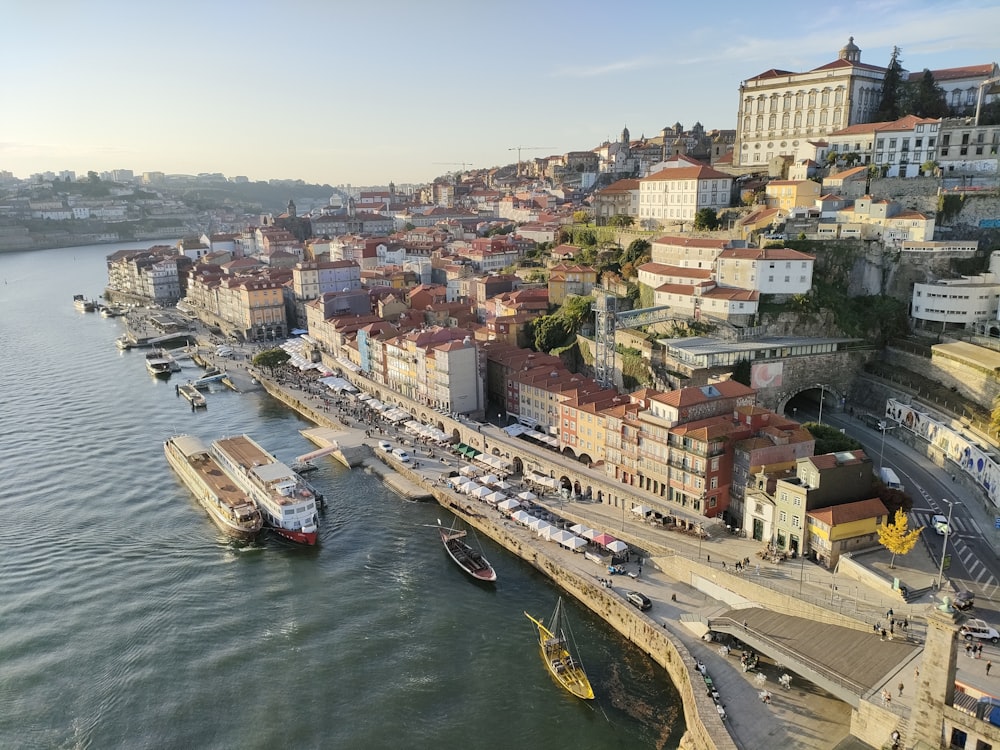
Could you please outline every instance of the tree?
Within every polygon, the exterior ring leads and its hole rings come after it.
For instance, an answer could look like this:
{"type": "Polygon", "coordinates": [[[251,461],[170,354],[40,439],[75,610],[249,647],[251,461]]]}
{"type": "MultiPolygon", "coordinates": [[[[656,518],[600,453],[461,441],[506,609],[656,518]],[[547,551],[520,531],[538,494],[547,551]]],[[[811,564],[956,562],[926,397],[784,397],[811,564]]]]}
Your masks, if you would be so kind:
{"type": "Polygon", "coordinates": [[[564,320],[564,328],[568,331],[579,331],[582,325],[592,319],[593,315],[592,308],[594,301],[593,296],[567,295],[558,314],[564,320]]]}
{"type": "Polygon", "coordinates": [[[588,211],[582,210],[578,210],[573,212],[573,219],[574,223],[581,224],[589,225],[591,219],[591,215],[588,211]]]}
{"type": "Polygon", "coordinates": [[[900,48],[894,46],[882,85],[881,98],[879,107],[872,118],[874,122],[894,121],[900,118],[900,107],[903,88],[902,74],[903,70],[900,48]]]}
{"type": "Polygon", "coordinates": [[[623,267],[626,263],[639,264],[639,259],[643,258],[651,252],[651,245],[646,239],[636,239],[630,243],[620,257],[619,262],[623,267]]]}
{"type": "Polygon", "coordinates": [[[926,160],[921,166],[921,170],[925,175],[929,176],[935,174],[939,167],[938,161],[933,160],[926,160]]]}
{"type": "Polygon", "coordinates": [[[252,363],[255,367],[262,369],[266,369],[273,373],[275,369],[287,363],[290,358],[290,354],[283,349],[277,348],[264,351],[258,354],[253,358],[252,363]]]}
{"type": "Polygon", "coordinates": [[[718,228],[719,224],[719,220],[714,208],[703,208],[696,212],[694,220],[694,230],[707,230],[712,231],[718,228]]]}
{"type": "Polygon", "coordinates": [[[949,115],[949,108],[947,104],[946,95],[942,88],[936,83],[930,70],[924,69],[921,79],[915,83],[908,85],[906,91],[905,113],[913,114],[919,117],[937,118],[949,115]]]}
{"type": "Polygon", "coordinates": [[[908,531],[908,519],[906,513],[901,509],[896,511],[893,524],[889,524],[888,520],[876,527],[880,543],[893,554],[890,563],[890,569],[894,568],[894,559],[897,554],[904,555],[908,554],[916,544],[924,527],[908,531]]]}
{"type": "Polygon", "coordinates": [[[857,151],[853,151],[848,153],[844,156],[844,161],[846,166],[851,167],[855,166],[859,162],[861,161],[861,156],[857,151]]]}
{"type": "Polygon", "coordinates": [[[803,425],[806,430],[815,438],[815,454],[820,455],[837,452],[856,450],[862,448],[860,443],[839,430],[830,426],[811,422],[803,425]]]}
{"type": "Polygon", "coordinates": [[[533,329],[535,350],[541,352],[548,352],[563,345],[567,339],[568,333],[563,319],[558,315],[544,315],[535,319],[533,329]]]}
{"type": "Polygon", "coordinates": [[[827,153],[825,160],[828,166],[834,166],[838,161],[838,154],[836,150],[832,150],[827,153]]]}
{"type": "Polygon", "coordinates": [[[608,219],[608,224],[614,227],[625,228],[633,226],[635,221],[633,217],[625,214],[617,214],[608,219]]]}

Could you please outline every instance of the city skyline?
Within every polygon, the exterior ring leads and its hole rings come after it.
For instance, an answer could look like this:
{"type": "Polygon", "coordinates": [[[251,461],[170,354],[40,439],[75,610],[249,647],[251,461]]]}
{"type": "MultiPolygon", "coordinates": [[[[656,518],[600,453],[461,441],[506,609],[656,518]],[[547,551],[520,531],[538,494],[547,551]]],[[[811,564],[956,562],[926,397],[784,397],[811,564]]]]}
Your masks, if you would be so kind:
{"type": "Polygon", "coordinates": [[[852,35],[865,63],[886,66],[894,44],[902,48],[903,67],[913,71],[989,63],[997,59],[994,29],[1000,26],[1000,4],[970,0],[943,6],[930,0],[849,2],[818,10],[782,0],[760,15],[732,2],[717,3],[710,18],[697,7],[647,3],[618,14],[591,0],[570,5],[511,2],[501,8],[440,0],[418,5],[392,0],[379,4],[377,13],[308,0],[286,3],[256,0],[239,7],[181,2],[165,7],[106,2],[92,4],[18,5],[6,11],[8,34],[0,53],[0,82],[8,96],[0,145],[0,168],[23,178],[37,172],[130,170],[194,174],[212,171],[256,180],[298,179],[321,184],[421,183],[451,170],[497,166],[531,158],[593,148],[628,127],[633,138],[655,135],[674,122],[714,129],[735,129],[739,83],[772,67],[801,72],[829,62],[852,35]]]}

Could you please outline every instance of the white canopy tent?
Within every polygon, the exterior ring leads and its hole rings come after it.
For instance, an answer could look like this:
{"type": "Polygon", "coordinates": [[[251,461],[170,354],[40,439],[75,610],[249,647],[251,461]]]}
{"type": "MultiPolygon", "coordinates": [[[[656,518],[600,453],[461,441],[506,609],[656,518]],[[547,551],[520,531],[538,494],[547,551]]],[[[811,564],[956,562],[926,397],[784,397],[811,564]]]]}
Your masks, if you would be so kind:
{"type": "Polygon", "coordinates": [[[479,481],[484,484],[489,485],[496,485],[499,479],[496,475],[492,474],[488,474],[483,476],[479,481]]]}
{"type": "Polygon", "coordinates": [[[568,539],[561,541],[560,544],[574,551],[586,546],[587,545],[587,541],[578,536],[571,535],[568,539]]]}
{"type": "Polygon", "coordinates": [[[577,532],[581,536],[590,541],[592,541],[598,536],[602,534],[599,530],[584,528],[584,530],[577,532]]]}
{"type": "Polygon", "coordinates": [[[589,528],[581,524],[575,524],[570,527],[570,531],[577,535],[584,536],[585,532],[590,530],[589,528]]]}
{"type": "Polygon", "coordinates": [[[513,487],[510,483],[503,480],[500,480],[493,484],[497,489],[504,490],[509,490],[513,487]]]}
{"type": "Polygon", "coordinates": [[[608,550],[617,554],[628,551],[628,545],[620,540],[615,540],[607,545],[608,550]]]}
{"type": "Polygon", "coordinates": [[[459,469],[459,474],[465,477],[474,477],[479,475],[480,471],[478,468],[470,465],[466,465],[459,469]]]}
{"type": "Polygon", "coordinates": [[[533,501],[537,499],[537,495],[529,491],[523,491],[516,496],[520,499],[524,501],[529,502],[533,501]]]}
{"type": "Polygon", "coordinates": [[[502,501],[497,504],[498,509],[505,511],[512,511],[515,509],[520,507],[520,502],[514,499],[509,498],[502,501]]]}
{"type": "Polygon", "coordinates": [[[491,505],[496,505],[508,498],[503,492],[495,491],[488,495],[484,498],[487,503],[491,505]]]}
{"type": "Polygon", "coordinates": [[[529,528],[537,532],[541,528],[550,526],[550,524],[542,519],[532,517],[532,520],[527,524],[529,528]]]}
{"type": "Polygon", "coordinates": [[[516,521],[521,524],[527,526],[535,518],[523,510],[518,510],[513,513],[511,517],[516,521]]]}
{"type": "Polygon", "coordinates": [[[470,495],[476,490],[482,486],[476,482],[472,481],[468,481],[462,486],[462,490],[465,494],[470,495]]]}
{"type": "Polygon", "coordinates": [[[641,516],[645,516],[652,512],[652,508],[644,505],[638,505],[631,509],[632,513],[641,516]]]}
{"type": "Polygon", "coordinates": [[[541,538],[548,539],[550,535],[555,528],[547,522],[543,521],[541,527],[534,529],[536,534],[541,538]]]}
{"type": "Polygon", "coordinates": [[[493,492],[490,488],[480,485],[475,489],[470,492],[471,496],[483,499],[485,498],[493,492]]]}
{"type": "Polygon", "coordinates": [[[549,534],[549,539],[556,542],[561,543],[575,536],[571,532],[564,530],[557,530],[549,534]]]}

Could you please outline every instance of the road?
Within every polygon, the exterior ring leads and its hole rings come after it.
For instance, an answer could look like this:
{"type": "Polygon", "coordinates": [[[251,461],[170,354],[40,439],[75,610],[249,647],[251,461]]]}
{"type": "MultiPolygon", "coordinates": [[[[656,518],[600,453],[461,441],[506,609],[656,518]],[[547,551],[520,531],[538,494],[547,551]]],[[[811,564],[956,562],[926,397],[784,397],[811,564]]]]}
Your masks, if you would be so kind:
{"type": "MultiPolygon", "coordinates": [[[[895,470],[909,495],[913,498],[913,510],[910,515],[911,526],[927,526],[925,542],[935,559],[939,561],[945,541],[944,535],[938,535],[929,524],[933,514],[949,515],[949,502],[958,494],[965,496],[965,491],[957,492],[951,472],[935,465],[908,446],[894,438],[891,430],[886,431],[884,439],[882,433],[843,413],[824,414],[824,423],[845,430],[846,434],[860,442],[876,467],[887,466],[895,470]]],[[[983,510],[957,499],[952,506],[952,532],[946,542],[951,563],[944,572],[961,588],[967,588],[977,593],[977,600],[1000,600],[1000,562],[993,548],[995,532],[991,526],[984,528],[992,519],[986,519],[983,510]]]]}

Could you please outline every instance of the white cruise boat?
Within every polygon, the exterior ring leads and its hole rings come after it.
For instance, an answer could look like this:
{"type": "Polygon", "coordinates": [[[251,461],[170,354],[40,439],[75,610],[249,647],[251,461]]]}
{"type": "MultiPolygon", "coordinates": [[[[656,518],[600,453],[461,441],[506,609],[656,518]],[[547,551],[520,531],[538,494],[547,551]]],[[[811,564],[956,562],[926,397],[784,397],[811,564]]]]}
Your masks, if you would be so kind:
{"type": "Polygon", "coordinates": [[[222,467],[247,493],[259,509],[266,525],[285,538],[302,544],[313,545],[317,543],[318,533],[317,495],[290,467],[279,461],[247,435],[218,439],[212,443],[212,452],[222,467]]]}

